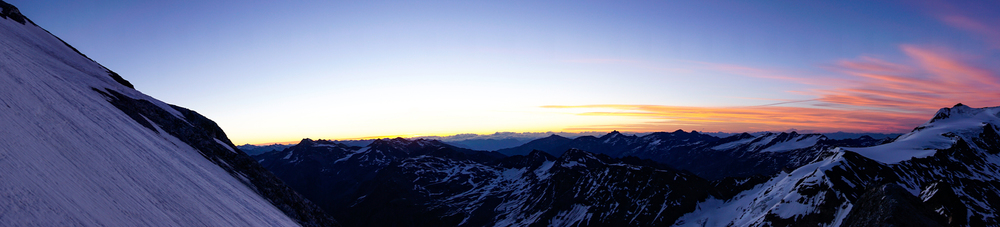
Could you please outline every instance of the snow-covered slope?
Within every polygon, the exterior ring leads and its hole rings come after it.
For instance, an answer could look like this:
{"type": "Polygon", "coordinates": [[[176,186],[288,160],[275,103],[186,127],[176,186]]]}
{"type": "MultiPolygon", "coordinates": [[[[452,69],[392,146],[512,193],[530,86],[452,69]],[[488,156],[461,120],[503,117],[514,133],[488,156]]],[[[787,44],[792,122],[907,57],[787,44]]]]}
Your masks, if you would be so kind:
{"type": "Polygon", "coordinates": [[[997,125],[1000,121],[1000,108],[971,108],[962,104],[951,108],[944,108],[929,122],[887,144],[868,148],[832,148],[823,151],[815,161],[789,172],[781,173],[767,181],[728,199],[710,199],[700,204],[698,210],[679,219],[676,226],[787,226],[791,225],[854,226],[866,226],[886,224],[905,227],[910,220],[927,220],[927,226],[998,226],[1000,221],[996,214],[1000,211],[1000,145],[997,125]],[[908,193],[892,193],[897,186],[908,193]],[[863,208],[854,209],[859,203],[863,208]]]}
{"type": "Polygon", "coordinates": [[[893,164],[913,158],[921,158],[934,155],[937,150],[950,148],[960,138],[970,139],[978,136],[986,125],[1000,125],[1000,120],[997,116],[1000,111],[999,107],[985,108],[973,108],[959,104],[951,108],[944,108],[938,111],[932,120],[918,127],[911,132],[901,136],[892,143],[879,146],[864,148],[854,148],[848,149],[867,157],[884,163],[893,164]]]}
{"type": "Polygon", "coordinates": [[[21,15],[15,7],[1,1],[2,13],[0,17],[0,202],[0,226],[265,226],[320,225],[336,223],[286,187],[233,146],[213,122],[192,111],[169,105],[136,91],[121,77],[86,57],[21,15]]]}

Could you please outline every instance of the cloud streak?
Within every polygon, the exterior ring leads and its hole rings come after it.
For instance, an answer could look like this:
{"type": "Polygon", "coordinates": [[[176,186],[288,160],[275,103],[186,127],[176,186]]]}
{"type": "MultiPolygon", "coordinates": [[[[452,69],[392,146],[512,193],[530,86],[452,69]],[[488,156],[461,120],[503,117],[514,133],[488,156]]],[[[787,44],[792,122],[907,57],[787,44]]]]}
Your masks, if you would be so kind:
{"type": "Polygon", "coordinates": [[[856,107],[876,108],[894,111],[924,113],[960,102],[976,106],[997,105],[996,98],[1000,93],[999,74],[963,61],[967,57],[952,53],[942,48],[931,48],[912,45],[901,45],[900,50],[914,61],[911,65],[903,65],[869,57],[840,61],[835,70],[845,75],[853,77],[857,82],[849,86],[816,91],[817,100],[825,103],[856,107]]]}
{"type": "Polygon", "coordinates": [[[882,111],[834,109],[799,107],[765,106],[743,107],[694,107],[651,105],[582,105],[578,106],[544,106],[544,108],[574,108],[603,109],[608,110],[580,113],[589,116],[625,116],[645,118],[651,120],[644,124],[573,127],[567,130],[603,130],[612,129],[642,131],[659,131],[677,129],[687,129],[713,131],[780,131],[792,128],[796,128],[820,131],[854,131],[877,132],[896,132],[906,130],[925,120],[923,116],[917,117],[904,113],[882,111]]]}
{"type": "Polygon", "coordinates": [[[579,105],[569,106],[551,105],[542,107],[553,109],[598,109],[577,114],[588,116],[613,116],[646,119],[644,124],[616,125],[599,125],[572,127],[566,130],[604,130],[657,131],[684,129],[737,132],[744,131],[781,131],[792,128],[823,132],[843,131],[862,132],[904,132],[926,121],[938,108],[950,106],[960,102],[974,106],[995,106],[1000,95],[1000,77],[998,73],[965,61],[972,58],[951,52],[946,49],[901,44],[900,50],[911,61],[899,63],[868,56],[838,61],[827,69],[840,76],[836,78],[822,78],[797,76],[772,70],[756,69],[751,67],[708,63],[701,64],[720,71],[760,78],[786,80],[807,84],[827,84],[826,88],[807,91],[800,91],[795,93],[817,96],[815,99],[784,102],[759,106],[703,107],[656,105],[579,105]]]}
{"type": "MultiPolygon", "coordinates": [[[[551,109],[576,109],[586,111],[578,114],[588,116],[613,116],[643,119],[646,123],[623,125],[598,125],[571,127],[566,130],[599,130],[666,131],[681,129],[736,132],[747,131],[782,131],[793,128],[822,132],[844,131],[865,132],[905,132],[926,121],[937,109],[960,103],[976,107],[1000,105],[1000,73],[989,57],[958,53],[946,47],[904,44],[897,48],[904,58],[894,61],[868,55],[835,61],[821,68],[834,76],[806,75],[800,72],[709,62],[687,61],[696,70],[705,70],[764,79],[778,80],[814,86],[817,89],[789,91],[796,94],[816,97],[808,100],[782,100],[772,104],[756,106],[704,107],[659,105],[606,105],[542,106],[551,109]]],[[[936,2],[930,9],[933,16],[944,24],[966,32],[971,37],[981,40],[986,55],[995,55],[1000,46],[1000,18],[976,17],[971,8],[960,9],[945,2],[936,2]]],[[[610,63],[605,58],[601,63],[610,63]]]]}
{"type": "Polygon", "coordinates": [[[993,49],[1000,49],[1000,29],[998,29],[996,24],[991,25],[978,20],[973,19],[969,17],[961,15],[948,15],[946,16],[941,16],[940,19],[947,24],[954,27],[965,30],[974,34],[980,39],[989,44],[993,49]]]}

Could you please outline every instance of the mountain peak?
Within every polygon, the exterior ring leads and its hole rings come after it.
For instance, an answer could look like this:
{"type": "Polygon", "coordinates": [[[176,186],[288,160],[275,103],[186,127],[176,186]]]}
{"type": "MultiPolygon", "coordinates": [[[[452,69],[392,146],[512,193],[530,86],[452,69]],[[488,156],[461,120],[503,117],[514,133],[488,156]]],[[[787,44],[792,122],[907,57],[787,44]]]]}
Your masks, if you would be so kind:
{"type": "Polygon", "coordinates": [[[575,148],[571,148],[566,151],[562,154],[560,158],[567,159],[565,158],[578,157],[589,157],[593,156],[593,153],[578,149],[575,148]]]}
{"type": "Polygon", "coordinates": [[[941,120],[953,118],[957,117],[964,118],[974,117],[979,114],[984,112],[984,111],[997,109],[997,107],[973,108],[963,104],[959,103],[954,106],[950,108],[942,108],[936,112],[933,118],[929,123],[933,123],[941,120]]]}
{"type": "Polygon", "coordinates": [[[618,131],[613,131],[609,133],[608,132],[607,136],[614,136],[623,135],[618,131]]]}
{"type": "Polygon", "coordinates": [[[619,131],[615,130],[605,135],[600,138],[612,138],[617,137],[622,135],[619,131]]]}

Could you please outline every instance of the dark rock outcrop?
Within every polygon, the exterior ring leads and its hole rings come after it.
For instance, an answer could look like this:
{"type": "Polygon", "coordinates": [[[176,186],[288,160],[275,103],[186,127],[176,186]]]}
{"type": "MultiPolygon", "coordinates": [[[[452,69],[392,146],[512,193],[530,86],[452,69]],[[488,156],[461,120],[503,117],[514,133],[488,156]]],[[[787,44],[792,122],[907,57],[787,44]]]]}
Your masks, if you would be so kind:
{"type": "Polygon", "coordinates": [[[884,184],[884,185],[873,187],[856,200],[854,206],[849,214],[845,218],[841,226],[849,227],[894,226],[902,226],[925,227],[945,226],[945,222],[944,218],[922,203],[920,199],[910,193],[898,185],[894,184],[884,184]]]}

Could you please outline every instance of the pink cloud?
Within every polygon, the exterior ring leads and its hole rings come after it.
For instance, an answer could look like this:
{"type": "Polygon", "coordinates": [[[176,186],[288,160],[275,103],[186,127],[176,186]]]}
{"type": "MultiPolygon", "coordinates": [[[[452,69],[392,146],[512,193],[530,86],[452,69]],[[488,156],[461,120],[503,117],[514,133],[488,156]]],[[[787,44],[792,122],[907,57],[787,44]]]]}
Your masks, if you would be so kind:
{"type": "Polygon", "coordinates": [[[820,101],[848,106],[885,108],[893,110],[923,113],[960,102],[972,105],[985,106],[998,105],[996,97],[1000,94],[1000,86],[998,74],[962,61],[968,57],[959,56],[941,48],[929,48],[910,45],[901,45],[901,51],[914,60],[912,67],[867,57],[855,60],[845,60],[840,62],[838,71],[856,78],[858,82],[851,86],[817,91],[820,101]],[[881,62],[874,67],[871,62],[881,62]]]}
{"type": "Polygon", "coordinates": [[[979,20],[976,20],[966,16],[953,14],[953,15],[940,16],[940,20],[949,25],[972,33],[992,47],[996,49],[1000,49],[1000,28],[997,28],[1000,24],[994,23],[986,23],[979,20]]]}
{"type": "Polygon", "coordinates": [[[899,50],[912,60],[902,64],[868,56],[838,61],[830,70],[842,76],[838,79],[796,76],[790,73],[735,65],[703,63],[707,68],[754,77],[787,80],[811,84],[824,84],[826,88],[794,92],[800,94],[814,95],[816,99],[790,102],[798,106],[781,106],[787,103],[762,106],[704,107],[655,105],[592,105],[570,106],[544,106],[544,108],[601,108],[609,110],[581,113],[588,116],[621,116],[648,119],[642,124],[577,126],[565,130],[601,130],[658,131],[681,129],[736,132],[743,131],[777,131],[793,128],[822,132],[843,131],[888,132],[904,132],[928,120],[937,109],[950,106],[960,102],[973,106],[995,106],[1000,104],[1000,74],[967,62],[973,57],[953,53],[943,48],[933,48],[911,45],[901,45],[899,50]]]}

